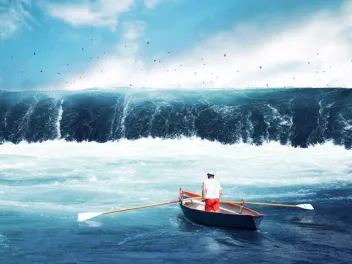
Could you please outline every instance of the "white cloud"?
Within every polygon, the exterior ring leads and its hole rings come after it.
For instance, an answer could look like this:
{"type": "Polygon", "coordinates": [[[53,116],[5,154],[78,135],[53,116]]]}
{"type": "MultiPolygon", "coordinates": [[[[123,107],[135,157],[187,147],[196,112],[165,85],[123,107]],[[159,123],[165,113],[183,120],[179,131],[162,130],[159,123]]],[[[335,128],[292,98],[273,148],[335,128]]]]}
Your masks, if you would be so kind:
{"type": "Polygon", "coordinates": [[[145,28],[145,23],[142,21],[136,21],[132,22],[128,22],[123,24],[124,33],[123,37],[127,40],[136,40],[140,37],[143,32],[145,28]]]}
{"type": "Polygon", "coordinates": [[[166,0],[145,0],[144,3],[144,5],[148,8],[152,8],[159,4],[161,2],[166,0]]]}
{"type": "Polygon", "coordinates": [[[352,32],[351,12],[352,2],[348,2],[339,13],[321,12],[295,24],[281,28],[263,30],[263,26],[241,25],[229,31],[219,33],[205,41],[198,44],[180,54],[175,55],[162,52],[156,57],[163,62],[147,61],[137,57],[140,48],[136,36],[133,32],[134,26],[130,26],[131,32],[125,31],[125,38],[130,41],[126,50],[121,46],[118,51],[92,67],[86,72],[79,75],[82,79],[72,75],[72,81],[60,88],[69,89],[84,89],[92,87],[111,88],[117,86],[125,86],[159,88],[229,88],[264,87],[285,87],[289,86],[298,87],[352,87],[352,50],[351,46],[352,32]]]}
{"type": "Polygon", "coordinates": [[[118,22],[118,18],[122,13],[126,12],[130,9],[133,4],[133,0],[98,0],[97,2],[93,3],[87,1],[83,1],[78,4],[49,4],[47,7],[50,15],[57,18],[62,20],[74,26],[82,26],[86,25],[95,26],[104,26],[108,27],[113,30],[115,30],[117,26],[118,22]]]}
{"type": "Polygon", "coordinates": [[[34,21],[34,20],[30,13],[26,11],[23,5],[30,5],[32,1],[28,0],[17,0],[10,2],[0,1],[0,38],[4,39],[8,38],[14,34],[21,26],[25,26],[30,29],[29,21],[34,21]]]}

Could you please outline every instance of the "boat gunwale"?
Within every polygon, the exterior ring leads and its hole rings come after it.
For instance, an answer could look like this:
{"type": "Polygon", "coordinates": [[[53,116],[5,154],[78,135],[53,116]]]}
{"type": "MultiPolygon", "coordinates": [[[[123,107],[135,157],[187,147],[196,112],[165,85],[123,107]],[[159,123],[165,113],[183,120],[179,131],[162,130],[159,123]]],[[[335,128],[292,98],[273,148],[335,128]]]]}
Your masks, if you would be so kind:
{"type": "MultiPolygon", "coordinates": [[[[245,214],[228,213],[222,212],[213,212],[211,211],[205,213],[212,213],[226,215],[243,216],[262,217],[265,215],[246,207],[243,207],[243,210],[248,211],[255,214],[256,215],[249,214],[251,215],[245,214]]],[[[195,197],[199,197],[199,195],[190,192],[184,191],[182,191],[182,194],[184,194],[188,196],[192,196],[189,198],[195,197]]],[[[221,203],[229,205],[233,207],[240,208],[241,206],[231,202],[221,202],[220,200],[220,205],[221,203]]],[[[192,210],[201,211],[201,212],[205,212],[206,211],[199,210],[186,205],[182,203],[182,198],[180,204],[180,205],[188,208],[192,210]]]]}

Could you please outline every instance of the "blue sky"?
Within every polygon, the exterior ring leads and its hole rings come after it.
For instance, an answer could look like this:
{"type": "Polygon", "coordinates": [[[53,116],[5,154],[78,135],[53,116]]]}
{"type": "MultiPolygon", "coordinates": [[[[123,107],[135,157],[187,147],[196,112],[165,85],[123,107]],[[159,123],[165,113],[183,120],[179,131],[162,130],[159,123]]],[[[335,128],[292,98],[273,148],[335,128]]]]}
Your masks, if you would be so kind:
{"type": "Polygon", "coordinates": [[[227,88],[303,86],[316,87],[350,87],[352,64],[352,2],[343,0],[220,0],[83,0],[67,1],[41,0],[0,0],[0,90],[57,90],[61,89],[76,90],[94,87],[109,88],[120,86],[128,87],[177,88],[227,88]]]}

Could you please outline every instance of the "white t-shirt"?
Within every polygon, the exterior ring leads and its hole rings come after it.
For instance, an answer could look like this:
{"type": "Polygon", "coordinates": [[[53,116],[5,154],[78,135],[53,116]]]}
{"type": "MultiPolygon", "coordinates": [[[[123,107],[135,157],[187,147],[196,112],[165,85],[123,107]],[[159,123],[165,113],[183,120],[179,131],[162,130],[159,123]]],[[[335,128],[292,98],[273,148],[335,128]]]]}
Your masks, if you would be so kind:
{"type": "Polygon", "coordinates": [[[205,199],[213,199],[220,198],[219,195],[219,191],[222,190],[222,189],[218,181],[217,181],[213,178],[211,178],[205,181],[204,180],[205,190],[206,190],[205,199]]]}

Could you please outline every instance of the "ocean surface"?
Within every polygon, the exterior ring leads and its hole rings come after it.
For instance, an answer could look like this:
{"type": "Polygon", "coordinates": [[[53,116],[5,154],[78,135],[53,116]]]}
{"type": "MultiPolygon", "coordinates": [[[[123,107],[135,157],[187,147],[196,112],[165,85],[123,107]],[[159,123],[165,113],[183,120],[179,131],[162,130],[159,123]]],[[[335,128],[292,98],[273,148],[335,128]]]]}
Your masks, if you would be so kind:
{"type": "Polygon", "coordinates": [[[279,89],[218,91],[206,90],[188,91],[128,89],[51,92],[0,92],[0,264],[22,263],[199,263],[352,263],[352,89],[319,89],[279,89]],[[208,171],[214,172],[224,191],[223,199],[292,204],[310,203],[315,207],[313,211],[296,208],[249,205],[248,207],[265,215],[258,231],[232,230],[208,227],[193,223],[184,217],[178,204],[173,204],[100,216],[85,222],[77,222],[77,214],[83,212],[98,212],[177,199],[179,187],[198,194],[208,171]]]}

